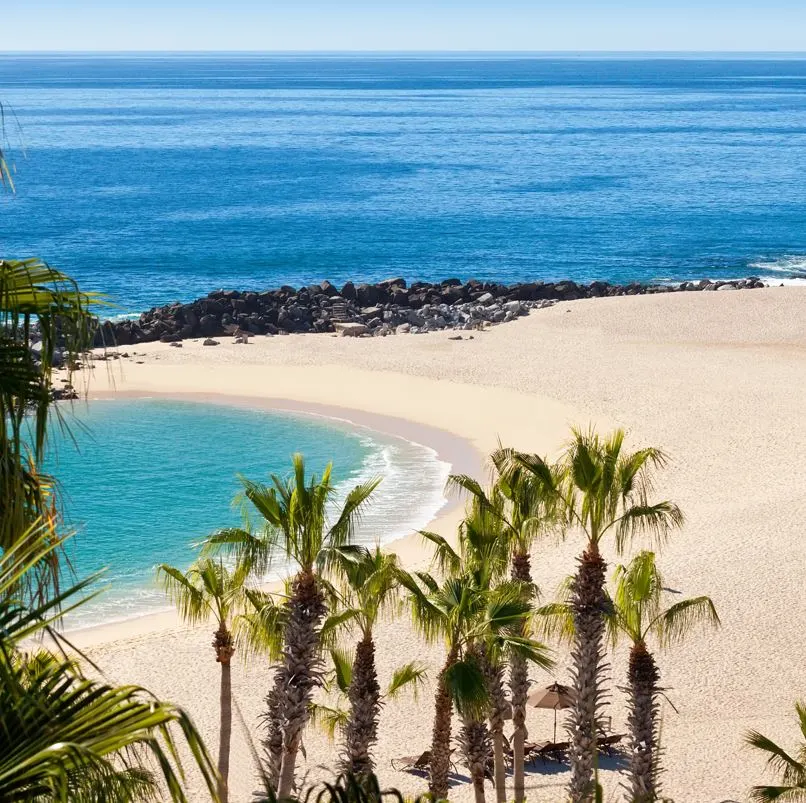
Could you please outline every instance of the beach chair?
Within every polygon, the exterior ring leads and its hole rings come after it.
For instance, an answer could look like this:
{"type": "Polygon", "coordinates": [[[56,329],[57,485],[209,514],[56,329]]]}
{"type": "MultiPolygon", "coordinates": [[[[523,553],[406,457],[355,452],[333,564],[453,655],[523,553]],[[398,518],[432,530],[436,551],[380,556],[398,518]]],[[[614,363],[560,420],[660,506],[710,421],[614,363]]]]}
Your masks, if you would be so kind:
{"type": "Polygon", "coordinates": [[[622,734],[611,734],[599,738],[597,741],[597,746],[599,751],[607,755],[611,755],[617,752],[617,746],[626,737],[622,734]]]}
{"type": "Polygon", "coordinates": [[[563,763],[570,748],[570,742],[562,742],[560,743],[548,742],[537,751],[537,757],[544,761],[549,760],[553,760],[559,763],[563,763]]]}
{"type": "Polygon", "coordinates": [[[411,756],[406,756],[391,760],[391,765],[396,771],[417,772],[427,772],[430,766],[431,750],[426,750],[419,755],[411,756]]]}
{"type": "Polygon", "coordinates": [[[547,741],[532,743],[528,741],[524,743],[524,764],[534,764],[540,756],[540,751],[551,743],[547,741]]]}

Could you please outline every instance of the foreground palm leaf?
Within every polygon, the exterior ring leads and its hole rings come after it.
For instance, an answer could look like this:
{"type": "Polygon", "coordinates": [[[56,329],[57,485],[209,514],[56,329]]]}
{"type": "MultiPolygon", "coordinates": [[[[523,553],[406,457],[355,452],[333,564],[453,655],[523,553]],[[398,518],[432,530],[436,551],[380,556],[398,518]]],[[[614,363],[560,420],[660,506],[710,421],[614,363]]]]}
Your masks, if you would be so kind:
{"type": "Polygon", "coordinates": [[[172,801],[185,801],[183,772],[179,761],[177,735],[181,733],[203,776],[212,798],[217,801],[216,773],[198,734],[184,710],[153,698],[146,690],[135,686],[116,687],[84,676],[77,662],[41,649],[29,653],[22,646],[43,632],[69,647],[51,626],[61,617],[60,608],[83,590],[93,577],[32,608],[21,598],[22,579],[53,552],[55,546],[36,529],[0,557],[0,729],[0,799],[63,801],[95,798],[91,796],[116,790],[116,797],[107,799],[130,800],[153,799],[157,780],[144,767],[157,772],[165,792],[172,801]]]}
{"type": "MultiPolygon", "coordinates": [[[[54,411],[52,377],[58,353],[62,356],[69,371],[78,354],[90,345],[95,321],[92,308],[101,298],[81,291],[72,279],[37,259],[17,260],[0,260],[0,549],[8,549],[36,521],[49,524],[48,538],[59,542],[52,480],[36,471],[43,458],[50,413],[54,411]]],[[[41,563],[34,572],[26,575],[27,591],[35,597],[58,587],[59,562],[55,558],[41,563]]]]}

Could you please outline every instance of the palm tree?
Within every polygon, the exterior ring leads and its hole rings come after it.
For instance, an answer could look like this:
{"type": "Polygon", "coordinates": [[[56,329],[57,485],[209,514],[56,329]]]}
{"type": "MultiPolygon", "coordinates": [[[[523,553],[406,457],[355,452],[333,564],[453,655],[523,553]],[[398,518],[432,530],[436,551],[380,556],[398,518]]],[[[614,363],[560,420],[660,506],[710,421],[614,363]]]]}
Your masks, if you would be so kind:
{"type": "Polygon", "coordinates": [[[780,785],[761,785],[753,787],[750,794],[751,800],[761,803],[770,803],[774,801],[787,801],[793,803],[797,801],[806,801],[806,703],[800,702],[795,705],[802,741],[795,755],[791,755],[769,738],[754,730],[748,732],[745,736],[746,743],[767,755],[767,767],[780,775],[780,785]]]}
{"type": "MultiPolygon", "coordinates": [[[[383,552],[377,545],[372,551],[362,547],[337,551],[335,569],[343,591],[339,613],[334,617],[335,623],[326,622],[324,630],[335,630],[334,625],[349,623],[357,627],[361,637],[356,647],[348,675],[343,664],[343,652],[332,651],[334,664],[341,665],[336,677],[343,681],[348,678],[345,691],[350,703],[348,716],[343,728],[344,745],[340,763],[341,771],[360,777],[369,775],[375,770],[371,751],[377,739],[378,719],[383,702],[376,669],[373,629],[380,618],[391,611],[399,597],[399,565],[396,555],[383,552]]],[[[402,681],[407,678],[408,682],[417,683],[423,679],[423,671],[419,666],[409,663],[397,671],[387,696],[396,694],[402,686],[402,681]]]]}
{"type": "Polygon", "coordinates": [[[460,738],[472,779],[477,801],[484,801],[484,782],[489,756],[490,736],[484,721],[492,703],[501,701],[489,688],[490,668],[499,666],[502,655],[517,651],[543,667],[552,664],[543,646],[522,636],[523,626],[531,611],[531,603],[521,584],[509,581],[493,584],[503,562],[500,545],[481,522],[488,514],[477,510],[466,518],[460,530],[460,543],[464,544],[461,557],[438,535],[424,533],[437,547],[437,560],[450,574],[441,585],[429,573],[401,574],[401,582],[408,590],[414,622],[428,641],[445,641],[447,654],[437,682],[431,753],[430,792],[437,801],[447,796],[450,758],[451,718],[454,704],[464,722],[460,738]]]}
{"type": "MultiPolygon", "coordinates": [[[[341,733],[343,740],[351,721],[355,720],[350,693],[355,681],[356,650],[333,647],[329,651],[333,669],[327,674],[324,686],[326,692],[337,692],[337,698],[334,704],[322,703],[311,703],[311,724],[319,726],[333,742],[337,732],[341,733]]],[[[396,699],[404,689],[411,688],[415,699],[426,678],[426,668],[417,662],[410,662],[395,669],[387,689],[382,694],[378,685],[378,710],[386,699],[396,699]]],[[[371,779],[374,775],[373,771],[358,773],[344,770],[344,775],[359,779],[371,779]]],[[[377,732],[377,723],[372,723],[373,733],[377,732]]]]}
{"type": "Polygon", "coordinates": [[[322,575],[335,558],[336,551],[350,542],[361,513],[380,479],[374,479],[358,485],[349,492],[338,510],[334,509],[336,489],[331,479],[332,465],[327,465],[320,479],[313,474],[306,478],[304,458],[296,453],[293,458],[293,474],[286,479],[273,474],[271,487],[242,477],[244,503],[262,518],[262,527],[256,531],[241,528],[223,530],[208,539],[208,548],[229,548],[240,558],[248,560],[258,574],[264,573],[278,561],[288,561],[297,570],[291,581],[284,615],[283,660],[275,675],[274,685],[267,699],[270,744],[278,744],[271,734],[283,733],[281,754],[269,753],[269,774],[280,798],[289,796],[294,784],[297,755],[315,687],[321,684],[321,626],[328,609],[325,593],[327,584],[322,575]]]}
{"type": "MultiPolygon", "coordinates": [[[[493,487],[487,492],[473,479],[464,475],[452,475],[449,482],[469,493],[476,507],[486,511],[499,543],[507,548],[511,562],[512,581],[521,582],[534,598],[538,594],[531,574],[531,552],[535,540],[557,525],[558,476],[554,469],[536,456],[530,456],[530,470],[525,469],[512,449],[499,448],[492,453],[493,487]]],[[[529,683],[527,660],[516,652],[509,657],[509,683],[514,731],[512,740],[514,793],[516,803],[525,802],[525,762],[524,747],[528,734],[525,723],[529,683]]],[[[499,704],[493,707],[490,722],[493,737],[495,777],[497,803],[506,802],[502,704],[505,699],[502,684],[503,668],[489,666],[487,672],[491,691],[497,694],[499,704]]],[[[522,636],[531,637],[530,623],[525,621],[522,636]]]]}
{"type": "Polygon", "coordinates": [[[218,760],[219,782],[219,798],[225,803],[228,799],[228,778],[232,721],[231,661],[236,645],[231,631],[233,616],[243,603],[245,583],[251,570],[247,562],[239,562],[231,572],[221,562],[202,557],[184,573],[174,567],[164,564],[158,565],[157,574],[169,598],[187,623],[193,625],[206,622],[212,617],[216,625],[213,643],[216,659],[221,667],[220,694],[220,727],[218,760]]]}
{"type": "Polygon", "coordinates": [[[185,801],[184,776],[178,760],[178,735],[182,735],[213,799],[218,801],[216,771],[191,720],[183,710],[154,698],[145,690],[135,686],[117,687],[85,677],[76,661],[64,657],[71,646],[55,628],[63,615],[87,600],[74,601],[98,578],[90,577],[33,606],[21,594],[25,574],[37,572],[39,562],[49,560],[57,546],[34,527],[0,556],[0,722],[0,799],[5,801],[154,800],[160,793],[157,778],[143,766],[153,766],[161,775],[162,796],[174,801],[185,801]],[[30,647],[44,633],[58,644],[59,653],[30,647]]]}
{"type": "Polygon", "coordinates": [[[654,658],[646,643],[651,635],[664,648],[684,639],[695,626],[705,624],[718,627],[720,623],[714,604],[708,596],[702,596],[682,600],[664,609],[662,602],[663,580],[656,566],[654,552],[639,552],[628,566],[618,565],[614,575],[615,590],[612,615],[608,617],[608,629],[613,645],[623,636],[631,642],[628,675],[628,717],[632,744],[629,775],[633,803],[653,803],[657,798],[657,780],[660,770],[658,753],[659,723],[657,718],[660,674],[654,658]]]}
{"type": "MultiPolygon", "coordinates": [[[[593,770],[601,703],[600,689],[605,622],[610,606],[605,590],[606,563],[600,552],[601,543],[612,534],[618,553],[633,536],[644,533],[661,540],[674,528],[681,526],[684,517],[678,507],[669,501],[651,502],[653,470],[664,466],[667,458],[661,450],[650,446],[630,453],[624,450],[625,431],[617,430],[603,438],[594,431],[584,432],[573,428],[573,436],[561,459],[562,481],[556,488],[556,498],[568,527],[576,528],[584,538],[585,548],[578,562],[578,569],[570,586],[574,625],[572,654],[575,704],[571,711],[569,727],[571,739],[571,776],[569,793],[572,803],[586,803],[595,793],[593,770]]],[[[546,463],[535,456],[514,453],[510,462],[520,465],[539,480],[546,477],[546,463]]]]}

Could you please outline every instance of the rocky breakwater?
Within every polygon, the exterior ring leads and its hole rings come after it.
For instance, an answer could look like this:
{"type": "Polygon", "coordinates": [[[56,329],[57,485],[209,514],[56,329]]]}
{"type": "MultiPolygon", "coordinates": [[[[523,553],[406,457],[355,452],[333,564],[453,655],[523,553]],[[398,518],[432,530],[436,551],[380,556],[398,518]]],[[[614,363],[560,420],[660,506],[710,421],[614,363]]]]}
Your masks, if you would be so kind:
{"type": "Polygon", "coordinates": [[[472,280],[464,283],[455,278],[438,283],[417,282],[410,285],[401,277],[372,284],[355,284],[348,282],[339,289],[329,282],[298,288],[288,286],[262,292],[214,291],[206,297],[186,304],[176,303],[148,310],[136,320],[105,321],[96,332],[96,345],[127,345],[153,341],[174,342],[192,338],[210,338],[226,335],[238,336],[336,332],[356,336],[381,336],[442,330],[474,330],[511,321],[533,310],[556,302],[599,297],[690,291],[750,289],[765,286],[758,278],[752,277],[743,280],[714,282],[707,280],[671,285],[626,284],[614,285],[603,282],[580,284],[570,281],[551,283],[537,282],[508,285],[472,280]]]}

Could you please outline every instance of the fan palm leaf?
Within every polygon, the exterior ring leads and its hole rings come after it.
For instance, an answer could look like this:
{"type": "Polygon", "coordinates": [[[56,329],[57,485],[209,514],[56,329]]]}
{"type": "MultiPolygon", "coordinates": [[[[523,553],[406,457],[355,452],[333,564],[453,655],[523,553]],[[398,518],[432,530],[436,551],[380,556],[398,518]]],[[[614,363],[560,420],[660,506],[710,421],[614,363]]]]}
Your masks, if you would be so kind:
{"type": "Polygon", "coordinates": [[[780,783],[776,785],[759,785],[752,788],[750,794],[751,800],[761,803],[771,803],[771,801],[806,801],[806,703],[799,702],[795,706],[802,741],[795,756],[792,755],[772,740],[755,730],[749,731],[745,736],[745,743],[766,755],[767,768],[780,776],[780,783]]]}
{"type": "Polygon", "coordinates": [[[0,800],[55,800],[91,799],[93,791],[116,788],[127,791],[128,799],[150,799],[154,790],[144,766],[153,767],[167,796],[173,801],[185,801],[184,776],[179,758],[177,737],[182,734],[213,798],[217,800],[216,773],[203,744],[188,715],[182,709],[160,701],[138,686],[115,686],[85,677],[76,661],[65,657],[65,649],[74,649],[54,627],[64,610],[82,603],[72,600],[85,589],[90,581],[79,582],[35,607],[25,601],[23,575],[36,570],[37,562],[51,555],[55,546],[35,528],[0,556],[0,722],[0,800]],[[31,652],[24,647],[40,634],[48,633],[62,650],[61,654],[38,650],[31,652]]]}

